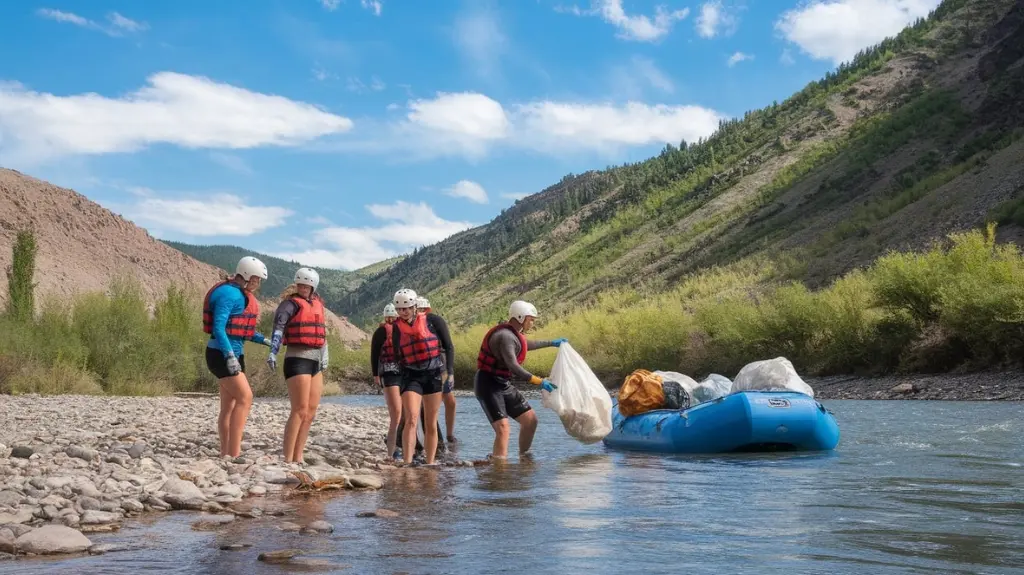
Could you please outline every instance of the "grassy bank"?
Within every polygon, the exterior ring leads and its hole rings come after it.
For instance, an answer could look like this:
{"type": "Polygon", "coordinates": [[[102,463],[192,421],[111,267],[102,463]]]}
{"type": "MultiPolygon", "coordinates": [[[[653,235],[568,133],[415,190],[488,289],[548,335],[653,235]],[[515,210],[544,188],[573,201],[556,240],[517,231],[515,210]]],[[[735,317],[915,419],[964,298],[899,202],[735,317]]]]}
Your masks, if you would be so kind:
{"type": "MultiPolygon", "coordinates": [[[[62,393],[130,395],[162,395],[180,391],[217,391],[216,380],[205,366],[204,350],[209,337],[201,331],[201,299],[173,286],[150,310],[139,284],[130,277],[114,281],[107,293],[86,293],[66,302],[51,298],[42,302],[40,313],[33,314],[34,298],[32,280],[35,251],[31,234],[23,233],[14,248],[14,264],[8,272],[10,286],[8,302],[0,323],[0,393],[62,393]]],[[[249,380],[256,395],[286,395],[286,387],[280,366],[275,374],[265,364],[269,348],[251,343],[246,344],[246,361],[249,380]]],[[[357,362],[337,339],[330,338],[331,362],[327,376],[327,391],[337,390],[345,365],[357,362]]],[[[263,309],[261,326],[268,335],[274,309],[263,309]]]]}
{"type": "MultiPolygon", "coordinates": [[[[674,370],[699,378],[713,372],[733,377],[746,362],[779,356],[787,357],[806,375],[915,373],[1017,366],[1024,354],[1024,257],[1015,244],[996,245],[994,224],[985,230],[956,234],[920,253],[889,253],[867,268],[846,275],[818,292],[786,279],[793,276],[794,260],[750,259],[690,277],[669,292],[653,295],[625,289],[604,294],[595,305],[558,318],[544,317],[534,338],[568,337],[603,380],[615,384],[635,368],[674,370]]],[[[149,311],[138,285],[129,280],[116,281],[107,293],[84,294],[70,302],[44,301],[41,314],[25,316],[16,300],[32,293],[21,283],[0,321],[0,389],[3,393],[94,393],[152,395],[183,391],[216,391],[216,382],[206,369],[203,352],[208,337],[199,330],[201,301],[174,287],[149,311]]],[[[369,379],[369,345],[353,351],[332,339],[328,380],[369,379]]],[[[478,347],[487,325],[452,330],[456,349],[456,380],[458,388],[470,388],[478,347]]],[[[285,395],[283,374],[270,372],[264,363],[268,348],[248,343],[246,356],[249,378],[257,395],[285,395]]],[[[552,349],[530,353],[526,368],[547,375],[557,353],[552,349]]],[[[273,310],[265,309],[260,330],[267,334],[273,310]]]]}
{"type": "MultiPolygon", "coordinates": [[[[646,294],[626,289],[603,295],[596,306],[544,322],[533,338],[568,337],[597,374],[612,383],[638,368],[674,370],[700,378],[718,372],[731,378],[747,362],[784,355],[802,373],[807,375],[913,373],[1017,366],[1024,355],[1024,258],[1015,244],[996,245],[994,225],[985,230],[954,234],[921,253],[891,253],[878,259],[872,266],[837,279],[826,289],[812,292],[799,283],[785,281],[793,263],[755,258],[690,277],[668,293],[646,294]]],[[[457,381],[470,386],[478,347],[486,325],[456,333],[457,381]]],[[[526,368],[541,374],[548,374],[556,354],[552,349],[531,353],[526,368]]]]}

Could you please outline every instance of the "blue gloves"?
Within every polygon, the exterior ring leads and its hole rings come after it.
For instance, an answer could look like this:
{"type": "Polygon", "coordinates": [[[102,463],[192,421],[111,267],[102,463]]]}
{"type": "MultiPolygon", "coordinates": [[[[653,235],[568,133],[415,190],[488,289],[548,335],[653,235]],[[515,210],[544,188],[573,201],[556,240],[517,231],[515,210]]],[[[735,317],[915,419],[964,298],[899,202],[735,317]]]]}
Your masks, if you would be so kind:
{"type": "Polygon", "coordinates": [[[567,343],[569,341],[565,338],[559,338],[557,339],[556,339],[551,342],[553,346],[558,347],[563,343],[567,343]]]}
{"type": "Polygon", "coordinates": [[[541,385],[542,389],[549,392],[553,392],[558,387],[547,379],[544,379],[541,385]]]}

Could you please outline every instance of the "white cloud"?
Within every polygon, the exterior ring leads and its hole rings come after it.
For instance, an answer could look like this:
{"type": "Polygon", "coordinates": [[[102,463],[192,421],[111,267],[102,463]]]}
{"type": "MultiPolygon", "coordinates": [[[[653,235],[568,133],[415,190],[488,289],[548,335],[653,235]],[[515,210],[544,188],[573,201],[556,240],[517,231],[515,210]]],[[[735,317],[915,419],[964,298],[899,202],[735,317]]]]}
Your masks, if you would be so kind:
{"type": "Polygon", "coordinates": [[[457,221],[448,221],[436,215],[431,207],[425,203],[414,204],[402,201],[387,205],[367,205],[366,209],[385,224],[378,227],[329,227],[318,230],[313,234],[313,245],[303,251],[274,255],[308,265],[346,269],[356,269],[409,251],[413,248],[436,243],[454,234],[475,226],[471,222],[457,221]]]}
{"type": "Polygon", "coordinates": [[[361,0],[362,7],[371,11],[377,16],[380,16],[382,12],[382,0],[361,0]]]}
{"type": "Polygon", "coordinates": [[[627,67],[620,68],[620,77],[625,81],[635,84],[643,82],[663,92],[671,94],[675,89],[674,83],[652,60],[638,56],[634,56],[627,67]]]}
{"type": "Polygon", "coordinates": [[[125,216],[143,226],[153,225],[162,230],[171,230],[194,236],[219,236],[224,235],[247,236],[283,225],[287,217],[293,214],[292,210],[276,206],[249,206],[239,197],[232,194],[221,194],[207,195],[200,199],[165,199],[153,196],[151,190],[136,190],[145,194],[139,202],[124,209],[125,216]]]}
{"type": "Polygon", "coordinates": [[[704,38],[712,38],[719,34],[724,34],[729,35],[735,31],[737,23],[736,17],[729,8],[724,7],[720,0],[712,0],[714,1],[704,3],[701,8],[700,13],[695,23],[696,28],[699,35],[704,38]]]}
{"type": "Polygon", "coordinates": [[[126,33],[135,33],[143,31],[149,28],[148,23],[135,21],[116,12],[107,13],[108,24],[106,25],[83,17],[73,13],[47,8],[40,8],[36,13],[41,17],[64,23],[68,23],[85,28],[93,29],[114,37],[120,37],[126,33]]]}
{"type": "Polygon", "coordinates": [[[741,62],[754,59],[753,55],[738,51],[729,57],[727,64],[730,68],[741,62]]]}
{"type": "Polygon", "coordinates": [[[924,18],[940,4],[940,0],[815,0],[810,3],[783,13],[774,26],[788,40],[815,59],[830,60],[836,65],[850,60],[860,51],[898,33],[918,18],[924,18]]]}
{"type": "Polygon", "coordinates": [[[76,154],[98,154],[136,151],[158,142],[190,148],[250,148],[269,145],[292,146],[326,135],[348,131],[354,126],[350,119],[326,112],[311,104],[291,100],[282,96],[259,93],[201,77],[161,71],[149,77],[147,85],[127,95],[111,98],[92,93],[65,96],[31,91],[18,84],[0,85],[0,153],[36,160],[76,154]]]}
{"type": "Polygon", "coordinates": [[[484,204],[488,203],[488,197],[484,188],[478,183],[468,180],[461,180],[454,185],[446,189],[445,194],[452,197],[465,198],[475,203],[484,204]]]}
{"type": "Polygon", "coordinates": [[[454,24],[453,39],[463,58],[469,62],[480,77],[487,79],[494,79],[500,75],[501,58],[509,50],[509,43],[501,28],[498,14],[492,9],[477,5],[470,11],[459,15],[454,24]]]}
{"type": "Polygon", "coordinates": [[[779,59],[781,64],[788,66],[795,64],[795,60],[790,49],[786,47],[782,52],[779,59]]]}
{"type": "Polygon", "coordinates": [[[658,6],[653,20],[645,15],[627,15],[622,4],[622,0],[598,0],[596,9],[604,20],[619,29],[617,36],[621,39],[644,42],[653,42],[667,35],[671,30],[675,22],[685,19],[689,13],[689,8],[670,11],[663,6],[658,6]]]}
{"type": "Polygon", "coordinates": [[[331,79],[336,79],[339,77],[337,75],[318,65],[312,69],[312,73],[313,77],[318,81],[322,82],[331,79]]]}
{"type": "Polygon", "coordinates": [[[483,94],[464,91],[460,93],[438,93],[434,99],[409,100],[406,115],[389,123],[373,125],[361,124],[364,128],[352,138],[338,139],[326,145],[331,149],[363,153],[390,153],[402,151],[402,158],[422,160],[444,156],[460,156],[471,159],[481,158],[497,147],[525,149],[547,154],[564,155],[580,152],[596,152],[611,155],[626,147],[671,143],[678,145],[682,139],[691,142],[711,136],[725,116],[711,109],[693,105],[653,105],[631,100],[625,103],[599,102],[573,102],[542,100],[512,104],[507,107],[483,94]]]}
{"type": "Polygon", "coordinates": [[[318,0],[323,7],[323,8],[329,11],[335,11],[339,6],[342,0],[318,0]]]}

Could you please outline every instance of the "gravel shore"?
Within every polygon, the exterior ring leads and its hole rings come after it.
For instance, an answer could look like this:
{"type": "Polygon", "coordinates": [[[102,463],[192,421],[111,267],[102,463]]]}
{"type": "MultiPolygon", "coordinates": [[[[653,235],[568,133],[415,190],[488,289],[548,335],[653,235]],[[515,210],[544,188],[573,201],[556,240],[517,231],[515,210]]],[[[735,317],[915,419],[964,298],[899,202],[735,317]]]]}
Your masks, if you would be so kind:
{"type": "MultiPolygon", "coordinates": [[[[241,458],[220,457],[216,425],[219,405],[217,398],[61,396],[4,396],[0,398],[0,555],[105,552],[90,542],[86,534],[118,530],[125,519],[145,513],[178,510],[200,510],[210,513],[197,528],[260,515],[262,510],[251,501],[290,489],[383,489],[386,472],[393,468],[382,441],[387,428],[387,411],[381,407],[353,407],[327,403],[320,406],[305,449],[306,466],[283,463],[281,438],[289,410],[287,402],[259,400],[254,404],[243,440],[241,458]]],[[[311,525],[302,528],[316,533],[331,526],[311,525]]],[[[446,465],[473,464],[447,460],[446,465]]]]}

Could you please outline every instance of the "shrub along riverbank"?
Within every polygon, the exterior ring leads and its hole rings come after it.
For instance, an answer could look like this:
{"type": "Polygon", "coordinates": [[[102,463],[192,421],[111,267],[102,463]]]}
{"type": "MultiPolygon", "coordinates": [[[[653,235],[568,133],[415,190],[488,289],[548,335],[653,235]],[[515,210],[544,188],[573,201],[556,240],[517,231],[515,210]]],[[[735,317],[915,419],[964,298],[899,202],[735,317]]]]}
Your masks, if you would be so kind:
{"type": "MultiPolygon", "coordinates": [[[[534,339],[568,337],[596,372],[611,386],[636,368],[675,370],[701,379],[711,372],[733,377],[744,363],[784,355],[805,375],[913,373],[1015,367],[1024,356],[1024,257],[1015,244],[996,245],[993,225],[986,229],[957,234],[921,253],[890,253],[866,269],[852,272],[817,292],[784,278],[794,277],[793,262],[753,259],[688,278],[671,292],[651,295],[623,289],[603,295],[596,304],[562,318],[543,318],[534,339]]],[[[92,393],[155,395],[181,391],[216,391],[216,382],[206,369],[203,351],[207,338],[199,328],[201,300],[174,287],[149,311],[138,285],[129,279],[115,281],[107,294],[85,294],[69,302],[44,301],[41,314],[31,314],[33,249],[30,235],[22,234],[15,248],[15,263],[9,271],[10,295],[0,326],[0,390],[4,393],[92,393]]],[[[369,380],[369,343],[354,352],[332,338],[328,381],[369,380]]],[[[478,345],[488,326],[454,329],[457,388],[471,389],[478,345]]],[[[265,363],[267,347],[247,343],[246,360],[250,380],[257,395],[286,395],[283,374],[270,372],[265,363]]],[[[556,354],[554,349],[532,352],[527,361],[528,370],[548,374],[556,354]]],[[[272,309],[264,309],[260,330],[269,334],[272,309]]]]}

